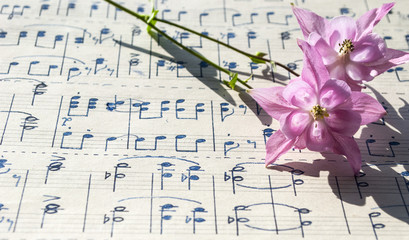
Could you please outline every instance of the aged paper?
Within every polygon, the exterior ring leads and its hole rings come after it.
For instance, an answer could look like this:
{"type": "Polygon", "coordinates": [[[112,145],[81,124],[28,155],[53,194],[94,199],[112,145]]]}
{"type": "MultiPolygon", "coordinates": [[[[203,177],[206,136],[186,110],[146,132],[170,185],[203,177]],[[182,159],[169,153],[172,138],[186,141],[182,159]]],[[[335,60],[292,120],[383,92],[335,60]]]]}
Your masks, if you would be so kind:
{"type": "MultiPolygon", "coordinates": [[[[363,126],[355,136],[362,153],[363,161],[361,176],[355,178],[344,156],[291,150],[269,168],[264,168],[265,142],[279,126],[244,91],[234,92],[221,83],[230,77],[181,50],[159,35],[149,35],[143,23],[102,1],[48,0],[2,0],[0,7],[0,239],[244,239],[303,239],[396,239],[409,235],[409,164],[408,159],[409,79],[408,64],[391,69],[371,82],[364,91],[380,101],[388,113],[381,121],[363,126]]],[[[209,0],[205,1],[157,0],[153,2],[159,11],[157,17],[190,27],[250,53],[266,52],[270,58],[287,65],[299,73],[302,68],[302,53],[296,42],[302,35],[288,0],[209,0]]],[[[285,70],[261,64],[254,64],[247,58],[221,46],[178,29],[157,22],[158,27],[178,41],[226,68],[239,73],[242,79],[250,77],[249,84],[254,87],[284,86],[294,76],[285,70]]],[[[378,25],[374,31],[383,36],[389,47],[409,51],[409,2],[398,1],[394,9],[378,25]]],[[[295,0],[294,4],[329,18],[343,14],[356,18],[385,2],[375,0],[339,1],[295,0]]],[[[150,14],[150,1],[124,1],[120,4],[142,14],[150,14]]]]}

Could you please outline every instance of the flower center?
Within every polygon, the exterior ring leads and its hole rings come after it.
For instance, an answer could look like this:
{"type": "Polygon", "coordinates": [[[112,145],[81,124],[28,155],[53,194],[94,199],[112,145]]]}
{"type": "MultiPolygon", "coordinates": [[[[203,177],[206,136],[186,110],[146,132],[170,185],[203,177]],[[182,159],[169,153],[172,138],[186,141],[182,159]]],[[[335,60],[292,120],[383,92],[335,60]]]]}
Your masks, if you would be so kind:
{"type": "Polygon", "coordinates": [[[354,50],[354,46],[351,40],[349,39],[345,39],[342,44],[339,44],[340,47],[339,52],[340,55],[344,55],[349,53],[353,51],[354,50]]]}
{"type": "Polygon", "coordinates": [[[314,118],[314,120],[321,120],[325,118],[323,117],[329,117],[329,115],[327,111],[326,112],[326,108],[322,108],[321,106],[317,104],[317,105],[314,106],[310,111],[312,114],[314,118]]]}

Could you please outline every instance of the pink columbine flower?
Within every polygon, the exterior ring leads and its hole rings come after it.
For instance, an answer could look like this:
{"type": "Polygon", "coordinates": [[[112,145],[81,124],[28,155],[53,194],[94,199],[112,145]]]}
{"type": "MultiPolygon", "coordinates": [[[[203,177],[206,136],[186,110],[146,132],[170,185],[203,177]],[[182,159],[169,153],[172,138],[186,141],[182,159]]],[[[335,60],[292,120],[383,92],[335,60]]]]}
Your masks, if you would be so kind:
{"type": "Polygon", "coordinates": [[[316,48],[321,55],[331,77],[338,79],[345,80],[353,91],[360,91],[362,82],[370,81],[376,76],[395,66],[405,63],[409,61],[409,54],[405,52],[393,49],[387,48],[384,40],[377,34],[372,32],[373,28],[391,9],[395,3],[388,3],[377,9],[370,10],[362,16],[356,21],[352,17],[340,16],[328,20],[312,12],[293,6],[293,11],[297,19],[305,38],[310,44],[316,48]]]}
{"type": "Polygon", "coordinates": [[[268,140],[266,146],[267,153],[265,162],[266,166],[293,147],[300,149],[307,148],[312,151],[325,152],[329,151],[346,156],[355,174],[359,172],[361,165],[361,157],[359,148],[353,137],[361,125],[368,124],[381,118],[386,112],[380,103],[370,96],[361,92],[352,92],[350,88],[345,81],[331,79],[329,74],[318,52],[305,41],[299,40],[299,44],[304,52],[304,67],[300,77],[294,79],[285,87],[276,87],[248,90],[249,93],[267,113],[280,122],[280,128],[268,140]]]}

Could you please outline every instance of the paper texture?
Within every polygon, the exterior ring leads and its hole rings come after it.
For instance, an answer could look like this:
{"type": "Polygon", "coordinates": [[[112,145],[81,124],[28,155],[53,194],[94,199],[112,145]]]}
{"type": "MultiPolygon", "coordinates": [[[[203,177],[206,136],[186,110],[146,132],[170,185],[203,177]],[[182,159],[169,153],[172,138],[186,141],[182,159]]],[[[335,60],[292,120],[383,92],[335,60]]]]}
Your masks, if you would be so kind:
{"type": "MultiPolygon", "coordinates": [[[[0,8],[0,239],[250,239],[321,239],[388,239],[405,238],[409,232],[409,180],[408,157],[409,81],[408,64],[391,69],[371,82],[364,91],[380,101],[388,113],[381,121],[363,126],[355,136],[363,156],[362,175],[355,178],[344,156],[293,150],[281,157],[274,166],[264,168],[265,142],[279,126],[246,93],[229,90],[221,82],[229,77],[181,50],[159,35],[149,36],[143,23],[102,1],[42,0],[2,0],[0,8]]],[[[299,73],[302,68],[302,54],[295,41],[302,36],[288,0],[210,0],[204,1],[158,0],[153,2],[160,11],[157,16],[192,28],[250,53],[266,52],[270,58],[289,66],[299,73]]],[[[157,22],[158,27],[180,42],[226,68],[239,73],[242,79],[253,76],[248,83],[254,87],[284,86],[294,76],[280,68],[274,69],[263,64],[252,64],[249,59],[223,47],[178,29],[157,22]]],[[[384,37],[389,47],[407,51],[409,46],[409,2],[398,1],[394,9],[378,24],[375,31],[384,37]]],[[[295,0],[294,4],[329,18],[342,14],[356,18],[385,2],[370,0],[355,1],[349,0],[337,1],[295,0]]],[[[150,14],[150,1],[136,1],[119,1],[125,6],[142,14],[150,14]]]]}

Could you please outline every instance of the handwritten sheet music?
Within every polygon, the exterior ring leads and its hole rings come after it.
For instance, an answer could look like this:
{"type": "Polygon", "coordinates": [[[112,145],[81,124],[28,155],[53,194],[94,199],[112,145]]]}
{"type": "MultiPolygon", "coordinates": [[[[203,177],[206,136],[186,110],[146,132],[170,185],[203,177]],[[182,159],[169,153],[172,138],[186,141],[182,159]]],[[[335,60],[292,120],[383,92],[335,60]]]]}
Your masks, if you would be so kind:
{"type": "MultiPolygon", "coordinates": [[[[265,142],[279,126],[248,95],[227,89],[220,81],[229,77],[177,48],[160,35],[148,35],[144,24],[102,1],[48,0],[2,0],[0,11],[0,239],[7,239],[177,239],[223,239],[256,237],[260,239],[329,239],[386,239],[407,238],[409,233],[409,129],[409,64],[391,69],[370,83],[364,91],[379,99],[388,113],[381,121],[364,126],[355,136],[363,156],[362,175],[354,178],[345,157],[294,150],[281,157],[274,166],[264,168],[265,142]]],[[[302,36],[288,0],[216,0],[198,1],[176,0],[155,0],[159,17],[185,25],[251,53],[259,51],[299,72],[302,68],[302,54],[295,41],[302,36]]],[[[283,69],[252,63],[246,58],[220,46],[183,31],[158,23],[159,27],[178,41],[246,78],[253,74],[249,82],[254,87],[284,86],[293,76],[283,69]]],[[[391,48],[409,51],[409,2],[399,0],[395,7],[375,28],[391,48]]],[[[294,0],[297,6],[315,11],[322,16],[333,17],[341,14],[356,17],[384,2],[373,0],[346,0],[340,1],[294,0]]],[[[150,13],[149,1],[120,1],[127,7],[142,14],[150,13]]]]}

